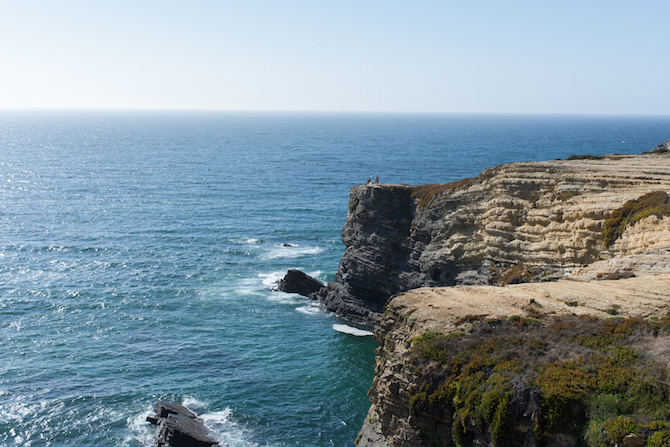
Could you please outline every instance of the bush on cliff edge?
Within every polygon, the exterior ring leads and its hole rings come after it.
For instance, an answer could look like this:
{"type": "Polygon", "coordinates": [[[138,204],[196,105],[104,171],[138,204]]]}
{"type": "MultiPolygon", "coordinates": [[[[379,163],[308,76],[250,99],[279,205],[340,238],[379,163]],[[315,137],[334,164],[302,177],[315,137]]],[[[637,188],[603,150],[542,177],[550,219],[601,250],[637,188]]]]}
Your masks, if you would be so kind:
{"type": "Polygon", "coordinates": [[[452,334],[428,333],[413,339],[409,362],[414,373],[416,387],[410,402],[414,424],[428,444],[465,446],[477,443],[498,446],[522,445],[531,436],[539,446],[559,434],[566,434],[582,440],[592,447],[611,446],[633,433],[648,439],[649,444],[661,442],[670,432],[670,393],[667,368],[644,352],[644,341],[670,336],[670,317],[653,321],[637,318],[600,319],[574,316],[539,320],[529,319],[467,321],[470,331],[452,334]]]}
{"type": "Polygon", "coordinates": [[[603,242],[607,248],[618,239],[623,233],[627,227],[633,225],[640,220],[653,215],[660,217],[670,214],[670,200],[668,194],[663,191],[655,191],[642,196],[637,199],[627,201],[621,208],[614,210],[604,224],[602,234],[603,238],[603,242]]]}

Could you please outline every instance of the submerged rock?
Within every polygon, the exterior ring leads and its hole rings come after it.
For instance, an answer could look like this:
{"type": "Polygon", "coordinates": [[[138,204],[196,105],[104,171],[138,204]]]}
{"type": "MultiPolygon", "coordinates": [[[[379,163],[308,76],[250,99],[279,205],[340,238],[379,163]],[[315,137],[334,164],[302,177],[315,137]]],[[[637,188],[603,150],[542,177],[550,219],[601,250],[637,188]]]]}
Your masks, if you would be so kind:
{"type": "Polygon", "coordinates": [[[218,441],[214,438],[213,434],[196,415],[187,408],[180,404],[172,402],[160,401],[155,404],[154,408],[155,416],[151,416],[147,417],[147,421],[158,426],[157,430],[155,447],[210,447],[219,446],[218,441]]]}
{"type": "Polygon", "coordinates": [[[291,269],[287,273],[278,283],[278,289],[288,293],[297,293],[303,296],[308,296],[312,293],[319,291],[325,285],[316,279],[299,270],[291,269]]]}

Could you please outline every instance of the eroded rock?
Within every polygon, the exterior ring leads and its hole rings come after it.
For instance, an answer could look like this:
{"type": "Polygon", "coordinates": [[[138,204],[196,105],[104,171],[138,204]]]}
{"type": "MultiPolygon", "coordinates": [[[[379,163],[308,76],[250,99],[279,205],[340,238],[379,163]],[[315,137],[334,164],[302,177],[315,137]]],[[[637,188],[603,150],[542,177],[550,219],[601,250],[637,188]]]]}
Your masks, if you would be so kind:
{"type": "Polygon", "coordinates": [[[155,447],[212,447],[220,445],[213,434],[196,415],[183,405],[177,403],[164,401],[160,401],[155,404],[154,408],[155,416],[151,416],[147,417],[147,421],[157,426],[156,439],[155,447]]]}
{"type": "Polygon", "coordinates": [[[306,297],[313,293],[318,291],[325,286],[322,282],[299,270],[291,269],[287,273],[278,283],[278,290],[279,290],[289,293],[296,293],[306,297]]]}

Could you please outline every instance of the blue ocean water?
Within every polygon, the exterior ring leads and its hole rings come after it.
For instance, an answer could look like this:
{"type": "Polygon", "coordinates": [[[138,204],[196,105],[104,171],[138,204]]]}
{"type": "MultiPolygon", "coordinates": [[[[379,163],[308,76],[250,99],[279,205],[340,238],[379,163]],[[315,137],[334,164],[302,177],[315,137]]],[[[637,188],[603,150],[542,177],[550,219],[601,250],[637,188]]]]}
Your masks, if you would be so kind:
{"type": "Polygon", "coordinates": [[[154,429],[144,421],[157,399],[181,401],[199,413],[225,446],[351,446],[369,405],[366,395],[373,373],[375,342],[369,337],[356,337],[332,329],[339,321],[305,298],[271,290],[274,283],[290,268],[299,268],[325,281],[332,279],[344,249],[340,241],[350,187],[378,174],[381,183],[443,183],[478,174],[482,169],[506,162],[563,158],[572,154],[641,153],[670,137],[670,117],[567,117],[418,115],[106,112],[3,112],[0,119],[0,445],[43,446],[150,446],[154,429]]]}

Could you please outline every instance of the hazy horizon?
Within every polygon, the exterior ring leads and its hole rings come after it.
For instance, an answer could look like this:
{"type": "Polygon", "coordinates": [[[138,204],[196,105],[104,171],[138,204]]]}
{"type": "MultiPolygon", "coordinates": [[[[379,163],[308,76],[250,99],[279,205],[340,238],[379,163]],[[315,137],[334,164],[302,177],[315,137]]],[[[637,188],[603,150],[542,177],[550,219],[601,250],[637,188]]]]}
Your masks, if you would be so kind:
{"type": "Polygon", "coordinates": [[[147,110],[375,113],[598,115],[667,115],[670,87],[665,75],[670,68],[664,31],[670,3],[654,0],[635,2],[533,2],[526,0],[512,4],[484,0],[464,4],[431,0],[413,5],[397,1],[340,2],[273,1],[201,1],[194,4],[178,0],[166,3],[157,1],[97,3],[75,0],[56,2],[40,0],[29,2],[1,2],[3,13],[0,17],[0,110],[30,109],[105,110],[147,110]]]}

